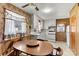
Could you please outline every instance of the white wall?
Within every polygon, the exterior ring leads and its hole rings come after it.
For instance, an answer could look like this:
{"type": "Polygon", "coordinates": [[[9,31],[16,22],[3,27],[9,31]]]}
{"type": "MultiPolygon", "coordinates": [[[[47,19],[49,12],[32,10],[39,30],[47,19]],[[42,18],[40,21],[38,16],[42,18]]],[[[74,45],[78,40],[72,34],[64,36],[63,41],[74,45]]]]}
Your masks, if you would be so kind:
{"type": "Polygon", "coordinates": [[[63,18],[69,18],[70,16],[70,12],[72,8],[75,4],[76,3],[59,3],[61,4],[57,4],[56,9],[57,10],[56,13],[56,19],[63,18]]]}
{"type": "Polygon", "coordinates": [[[51,20],[45,20],[44,23],[44,29],[48,29],[49,26],[56,26],[56,19],[51,19],[53,20],[49,19],[51,20]]]}

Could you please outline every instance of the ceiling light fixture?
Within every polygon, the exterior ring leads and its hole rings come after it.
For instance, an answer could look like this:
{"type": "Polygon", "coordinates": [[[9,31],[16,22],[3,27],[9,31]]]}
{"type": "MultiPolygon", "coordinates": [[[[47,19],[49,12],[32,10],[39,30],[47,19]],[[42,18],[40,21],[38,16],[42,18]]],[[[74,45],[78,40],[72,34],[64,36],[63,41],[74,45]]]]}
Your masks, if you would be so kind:
{"type": "Polygon", "coordinates": [[[50,8],[46,8],[42,10],[44,11],[42,12],[47,13],[49,13],[53,10],[50,8]]]}

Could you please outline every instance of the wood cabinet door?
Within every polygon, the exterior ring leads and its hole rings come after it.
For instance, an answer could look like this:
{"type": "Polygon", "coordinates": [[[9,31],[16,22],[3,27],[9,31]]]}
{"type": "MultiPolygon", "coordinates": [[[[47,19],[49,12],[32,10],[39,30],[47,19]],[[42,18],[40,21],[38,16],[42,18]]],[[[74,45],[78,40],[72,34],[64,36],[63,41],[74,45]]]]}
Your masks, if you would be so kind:
{"type": "Polygon", "coordinates": [[[56,37],[57,41],[62,41],[66,42],[66,33],[64,32],[57,32],[56,37]]]}
{"type": "Polygon", "coordinates": [[[71,17],[70,20],[71,31],[70,36],[70,46],[71,50],[75,53],[73,54],[76,54],[76,16],[75,15],[71,17]]]}

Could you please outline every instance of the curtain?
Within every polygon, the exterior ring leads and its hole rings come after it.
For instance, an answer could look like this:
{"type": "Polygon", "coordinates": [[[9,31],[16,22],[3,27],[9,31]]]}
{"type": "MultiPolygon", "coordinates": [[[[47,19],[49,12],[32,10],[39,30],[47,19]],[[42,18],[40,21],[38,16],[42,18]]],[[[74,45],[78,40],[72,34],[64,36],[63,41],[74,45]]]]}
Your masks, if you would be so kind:
{"type": "Polygon", "coordinates": [[[5,35],[16,34],[14,21],[6,19],[5,24],[5,35]]]}
{"type": "Polygon", "coordinates": [[[26,33],[26,23],[23,23],[22,21],[21,25],[22,29],[21,30],[22,33],[26,33]]]}
{"type": "Polygon", "coordinates": [[[20,33],[26,33],[27,30],[25,21],[25,17],[18,14],[10,11],[8,10],[6,10],[5,15],[5,30],[4,35],[10,35],[20,33]]]}

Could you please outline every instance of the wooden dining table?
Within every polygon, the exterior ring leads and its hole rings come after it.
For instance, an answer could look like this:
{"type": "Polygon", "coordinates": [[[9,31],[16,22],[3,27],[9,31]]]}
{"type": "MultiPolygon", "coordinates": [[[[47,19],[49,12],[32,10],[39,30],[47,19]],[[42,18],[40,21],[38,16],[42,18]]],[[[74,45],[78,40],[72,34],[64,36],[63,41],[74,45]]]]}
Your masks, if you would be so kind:
{"type": "Polygon", "coordinates": [[[32,40],[20,41],[19,41],[13,44],[13,47],[18,50],[30,55],[39,56],[43,56],[48,55],[53,51],[53,47],[51,43],[48,41],[42,41],[31,39],[32,40]],[[26,45],[37,45],[38,43],[38,46],[34,47],[29,47],[26,45]]]}

